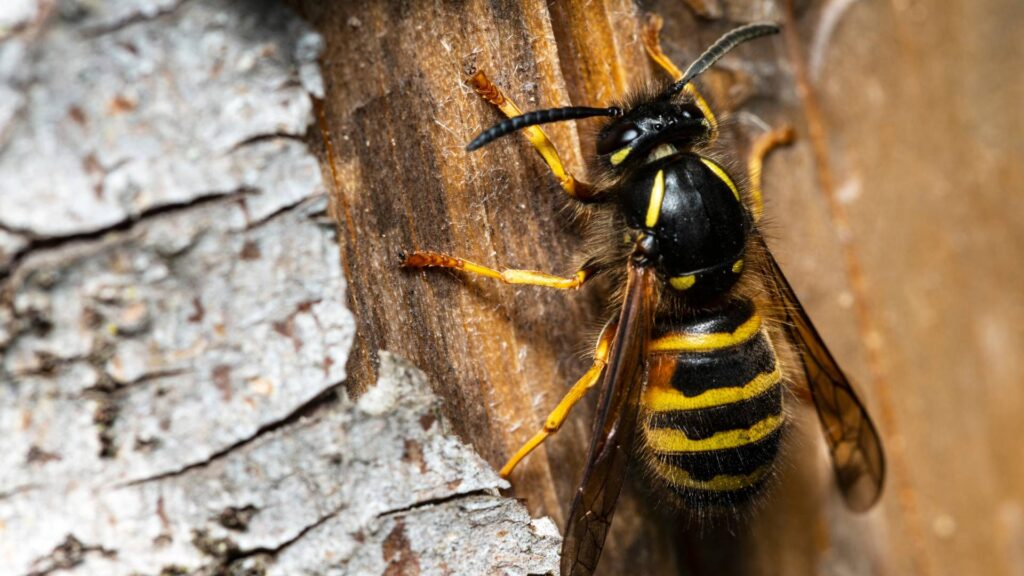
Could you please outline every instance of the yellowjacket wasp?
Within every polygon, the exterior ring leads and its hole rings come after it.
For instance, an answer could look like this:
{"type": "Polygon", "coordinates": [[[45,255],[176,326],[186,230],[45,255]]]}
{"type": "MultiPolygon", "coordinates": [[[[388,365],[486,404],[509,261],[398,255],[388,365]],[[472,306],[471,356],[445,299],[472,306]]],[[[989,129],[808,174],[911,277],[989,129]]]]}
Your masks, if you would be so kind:
{"type": "Polygon", "coordinates": [[[731,49],[747,41],[779,31],[774,24],[749,24],[726,33],[681,73],[661,51],[657,36],[660,21],[652,20],[643,39],[649,55],[675,78],[671,84],[608,108],[570,107],[523,112],[479,71],[470,80],[476,91],[510,118],[479,134],[466,148],[469,152],[520,129],[545,159],[567,193],[587,209],[592,227],[586,263],[575,275],[565,278],[530,270],[496,270],[455,257],[422,250],[408,254],[402,263],[409,268],[446,267],[509,282],[573,290],[602,273],[614,277],[622,288],[617,296],[618,310],[598,339],[593,365],[568,392],[539,431],[502,467],[503,476],[561,426],[573,405],[600,382],[600,395],[586,469],[571,508],[562,551],[562,575],[581,576],[595,571],[629,463],[638,453],[648,473],[687,508],[736,508],[761,491],[770,478],[786,425],[784,370],[775,348],[783,337],[795,348],[830,449],[838,484],[850,509],[864,511],[877,501],[884,481],[884,459],[879,436],[856,392],[825,345],[767,247],[757,225],[763,212],[759,172],[766,152],[792,137],[786,130],[771,131],[758,139],[748,166],[750,186],[745,192],[731,176],[713,146],[718,134],[717,118],[692,82],[731,49]],[[567,170],[539,124],[592,117],[610,117],[599,134],[589,173],[599,176],[592,185],[577,180],[567,170]]]}

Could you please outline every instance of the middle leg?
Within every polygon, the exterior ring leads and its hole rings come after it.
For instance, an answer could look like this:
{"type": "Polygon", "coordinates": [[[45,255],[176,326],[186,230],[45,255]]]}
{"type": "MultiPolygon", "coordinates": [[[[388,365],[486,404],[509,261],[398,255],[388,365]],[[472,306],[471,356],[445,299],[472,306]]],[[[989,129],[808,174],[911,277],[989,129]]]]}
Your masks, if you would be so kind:
{"type": "Polygon", "coordinates": [[[776,147],[791,143],[795,137],[795,132],[791,126],[783,126],[760,135],[754,142],[748,161],[748,175],[750,186],[751,211],[755,222],[759,221],[763,214],[762,173],[764,158],[776,147]]]}
{"type": "Polygon", "coordinates": [[[428,251],[416,251],[404,256],[402,266],[410,268],[422,268],[433,267],[454,269],[495,279],[507,284],[519,284],[532,285],[564,290],[578,289],[593,275],[593,267],[585,266],[570,277],[563,277],[533,270],[511,269],[498,270],[477,264],[464,259],[444,254],[428,251]]]}

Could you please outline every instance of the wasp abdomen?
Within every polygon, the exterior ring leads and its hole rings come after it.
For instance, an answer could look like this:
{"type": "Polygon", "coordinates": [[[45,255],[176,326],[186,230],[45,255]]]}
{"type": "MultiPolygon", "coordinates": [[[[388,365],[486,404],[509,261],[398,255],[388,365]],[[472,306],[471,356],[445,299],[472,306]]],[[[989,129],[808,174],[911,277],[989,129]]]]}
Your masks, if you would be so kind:
{"type": "Polygon", "coordinates": [[[756,493],[764,483],[777,454],[785,419],[782,404],[781,373],[774,349],[754,305],[749,300],[735,300],[719,309],[684,319],[673,318],[659,319],[649,347],[649,376],[643,399],[647,415],[643,431],[651,472],[691,504],[733,504],[756,493]]]}

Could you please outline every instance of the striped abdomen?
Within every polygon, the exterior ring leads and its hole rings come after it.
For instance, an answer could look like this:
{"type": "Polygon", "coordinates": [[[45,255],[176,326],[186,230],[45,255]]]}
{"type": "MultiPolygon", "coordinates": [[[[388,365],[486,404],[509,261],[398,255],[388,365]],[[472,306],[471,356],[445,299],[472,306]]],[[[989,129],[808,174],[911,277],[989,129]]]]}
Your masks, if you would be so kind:
{"type": "Polygon", "coordinates": [[[763,485],[777,454],[783,427],[781,373],[774,349],[754,305],[748,300],[735,300],[718,309],[685,319],[659,319],[653,332],[647,358],[649,374],[642,401],[647,412],[643,431],[651,472],[690,504],[736,504],[757,492],[763,485]]]}

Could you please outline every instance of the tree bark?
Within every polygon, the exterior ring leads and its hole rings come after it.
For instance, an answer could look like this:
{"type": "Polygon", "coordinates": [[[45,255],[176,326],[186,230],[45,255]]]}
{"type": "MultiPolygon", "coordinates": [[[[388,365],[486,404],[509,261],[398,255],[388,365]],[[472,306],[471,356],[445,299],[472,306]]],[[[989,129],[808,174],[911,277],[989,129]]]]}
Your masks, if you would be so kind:
{"type": "Polygon", "coordinates": [[[356,403],[342,390],[354,329],[335,231],[318,163],[304,141],[312,121],[312,98],[323,95],[317,59],[323,40],[288,9],[270,2],[121,2],[101,4],[31,3],[5,14],[0,51],[3,83],[0,92],[0,416],[0,574],[371,574],[461,572],[552,573],[557,562],[558,532],[549,520],[533,520],[519,502],[496,494],[508,484],[454,436],[422,374],[395,356],[382,361],[379,383],[356,403]]]}

